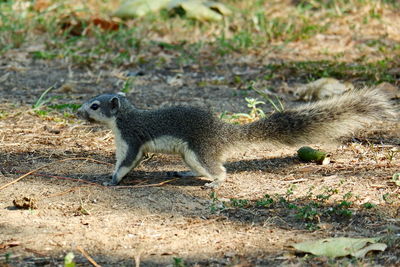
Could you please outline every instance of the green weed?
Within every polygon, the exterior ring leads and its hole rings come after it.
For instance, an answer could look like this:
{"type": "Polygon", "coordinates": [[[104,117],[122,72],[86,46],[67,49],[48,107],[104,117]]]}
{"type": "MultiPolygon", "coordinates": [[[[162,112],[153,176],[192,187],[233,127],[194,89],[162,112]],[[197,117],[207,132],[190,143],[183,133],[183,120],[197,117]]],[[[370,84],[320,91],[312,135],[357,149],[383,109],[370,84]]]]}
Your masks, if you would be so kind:
{"type": "Polygon", "coordinates": [[[47,95],[54,87],[55,86],[51,86],[44,91],[33,105],[32,108],[34,109],[38,109],[45,105],[45,104],[50,102],[56,98],[57,97],[47,97],[47,95]]]}
{"type": "Polygon", "coordinates": [[[133,88],[134,90],[134,84],[135,78],[133,77],[129,77],[129,78],[125,80],[123,85],[121,89],[121,92],[125,93],[129,93],[133,88]]]}
{"type": "Polygon", "coordinates": [[[266,194],[262,199],[257,200],[255,205],[257,206],[255,207],[262,207],[267,208],[272,206],[275,202],[274,200],[270,195],[266,194]]]}
{"type": "Polygon", "coordinates": [[[72,110],[74,112],[78,110],[81,106],[81,104],[76,104],[70,103],[72,104],[55,104],[49,105],[47,106],[51,109],[63,111],[61,110],[72,110]]]}
{"type": "Polygon", "coordinates": [[[239,199],[231,198],[230,200],[230,204],[234,207],[243,208],[247,207],[249,205],[249,201],[245,199],[239,199]]]}
{"type": "Polygon", "coordinates": [[[368,202],[365,203],[364,202],[362,206],[366,209],[371,209],[376,207],[376,205],[368,202]]]}
{"type": "Polygon", "coordinates": [[[173,257],[173,267],[185,267],[186,265],[183,259],[181,258],[173,257]]]}
{"type": "Polygon", "coordinates": [[[216,192],[214,191],[210,193],[211,202],[210,209],[210,210],[212,213],[216,213],[225,209],[225,204],[221,201],[218,198],[218,196],[216,192]]]}
{"type": "Polygon", "coordinates": [[[74,261],[75,255],[71,252],[69,252],[69,254],[68,252],[64,258],[64,267],[75,267],[76,265],[76,263],[74,261]]]}
{"type": "Polygon", "coordinates": [[[8,114],[8,113],[4,111],[0,111],[0,119],[3,119],[7,118],[8,114]]]}

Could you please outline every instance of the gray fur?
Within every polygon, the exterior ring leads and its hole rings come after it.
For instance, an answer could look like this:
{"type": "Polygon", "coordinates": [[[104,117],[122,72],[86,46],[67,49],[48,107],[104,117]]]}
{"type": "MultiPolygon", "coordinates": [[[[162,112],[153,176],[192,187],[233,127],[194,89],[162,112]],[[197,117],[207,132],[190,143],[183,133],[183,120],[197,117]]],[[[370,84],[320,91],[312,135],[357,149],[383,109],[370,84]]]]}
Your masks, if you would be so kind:
{"type": "Polygon", "coordinates": [[[189,167],[196,173],[214,180],[209,186],[218,187],[225,179],[225,169],[223,165],[226,158],[232,150],[252,144],[265,143],[275,145],[294,145],[307,144],[315,142],[326,142],[350,134],[374,120],[394,115],[394,111],[386,97],[378,90],[363,89],[358,91],[352,91],[343,95],[311,104],[307,104],[297,108],[274,114],[267,118],[245,125],[234,125],[226,123],[216,118],[208,111],[191,107],[173,107],[154,110],[140,110],[134,107],[122,94],[107,94],[98,96],[85,103],[78,111],[78,115],[86,120],[99,122],[108,125],[113,131],[116,136],[117,153],[117,162],[111,184],[118,184],[126,173],[139,163],[144,153],[149,152],[156,152],[180,154],[189,167]],[[98,103],[99,107],[96,111],[90,108],[93,103],[98,103]]]}

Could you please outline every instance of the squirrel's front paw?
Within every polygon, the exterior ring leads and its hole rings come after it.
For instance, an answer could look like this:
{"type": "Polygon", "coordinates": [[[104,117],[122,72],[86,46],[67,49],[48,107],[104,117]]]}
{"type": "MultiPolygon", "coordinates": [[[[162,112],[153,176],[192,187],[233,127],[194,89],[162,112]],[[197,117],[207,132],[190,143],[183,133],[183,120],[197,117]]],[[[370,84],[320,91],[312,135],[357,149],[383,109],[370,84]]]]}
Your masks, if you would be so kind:
{"type": "Polygon", "coordinates": [[[103,182],[103,185],[106,186],[115,186],[119,184],[119,182],[115,177],[113,174],[111,181],[109,182],[103,182]]]}
{"type": "Polygon", "coordinates": [[[203,186],[206,188],[212,189],[216,189],[220,187],[221,183],[216,181],[209,183],[207,183],[203,186]]]}
{"type": "Polygon", "coordinates": [[[114,186],[118,185],[118,183],[114,183],[113,181],[109,182],[103,182],[103,186],[114,186]]]}

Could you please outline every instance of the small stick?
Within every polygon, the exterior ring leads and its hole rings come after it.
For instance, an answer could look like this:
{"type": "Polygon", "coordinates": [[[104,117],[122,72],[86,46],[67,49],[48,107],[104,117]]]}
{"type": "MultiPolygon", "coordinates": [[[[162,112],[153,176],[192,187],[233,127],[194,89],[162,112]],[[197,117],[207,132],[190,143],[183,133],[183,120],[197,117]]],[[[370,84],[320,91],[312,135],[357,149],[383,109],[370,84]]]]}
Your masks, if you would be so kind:
{"type": "Polygon", "coordinates": [[[116,188],[114,189],[127,188],[139,188],[152,187],[156,187],[164,185],[164,184],[178,180],[180,178],[176,178],[168,180],[155,184],[143,184],[128,186],[116,186],[110,187],[111,189],[116,188]]]}
{"type": "Polygon", "coordinates": [[[85,258],[94,266],[96,267],[100,267],[102,266],[98,264],[92,259],[94,258],[92,258],[87,254],[85,250],[78,245],[76,248],[80,251],[85,258]]]}

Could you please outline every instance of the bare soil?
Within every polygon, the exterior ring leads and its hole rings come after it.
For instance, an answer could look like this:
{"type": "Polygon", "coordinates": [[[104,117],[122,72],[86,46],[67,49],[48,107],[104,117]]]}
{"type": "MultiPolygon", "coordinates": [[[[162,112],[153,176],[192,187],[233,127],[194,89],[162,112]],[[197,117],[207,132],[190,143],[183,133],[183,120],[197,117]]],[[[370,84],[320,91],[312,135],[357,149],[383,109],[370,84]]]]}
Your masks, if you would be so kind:
{"type": "MultiPolygon", "coordinates": [[[[173,179],[165,174],[169,171],[188,170],[178,156],[154,155],[127,176],[120,187],[103,187],[102,183],[109,180],[113,168],[114,156],[113,137],[108,129],[88,124],[56,112],[40,116],[30,108],[47,87],[56,87],[48,96],[63,96],[53,101],[60,103],[78,103],[98,93],[114,91],[121,87],[120,75],[136,74],[135,87],[127,96],[140,108],[156,108],[164,105],[189,104],[210,108],[216,112],[242,112],[247,110],[243,95],[255,96],[253,92],[241,90],[228,82],[222,85],[215,82],[221,79],[230,80],[233,74],[229,66],[216,67],[213,72],[202,69],[172,67],[168,69],[147,68],[118,70],[80,68],[61,62],[36,61],[12,64],[4,59],[0,64],[0,77],[9,72],[8,78],[0,83],[0,187],[41,166],[38,171],[0,190],[0,265],[5,266],[60,266],[68,252],[74,252],[76,263],[80,266],[91,265],[81,251],[83,250],[102,266],[133,266],[139,262],[144,266],[156,266],[177,265],[180,258],[189,266],[224,266],[329,265],[335,263],[324,257],[305,257],[291,249],[290,244],[306,240],[338,236],[361,237],[385,236],[388,247],[385,252],[371,253],[361,260],[346,258],[339,260],[336,264],[376,265],[395,266],[400,264],[400,228],[399,187],[391,181],[393,174],[400,171],[400,155],[396,154],[390,159],[390,151],[399,150],[400,140],[400,124],[395,122],[379,122],[340,144],[317,146],[331,153],[333,161],[326,166],[300,162],[296,156],[297,148],[255,149],[234,155],[226,165],[228,172],[227,182],[216,192],[218,201],[210,196],[211,191],[201,188],[207,181],[201,178],[173,179]],[[266,208],[251,205],[237,206],[227,204],[231,198],[251,200],[261,199],[265,194],[283,196],[290,203],[301,205],[310,201],[309,194],[317,195],[326,192],[327,187],[338,190],[326,203],[327,209],[334,207],[349,191],[352,195],[351,216],[322,216],[313,222],[316,227],[309,230],[309,222],[298,217],[293,209],[278,203],[266,208]],[[363,203],[375,204],[372,209],[364,208],[363,203]]],[[[262,75],[262,69],[252,66],[241,66],[243,75],[262,75]]],[[[295,105],[289,93],[281,89],[280,94],[288,105],[295,105]]],[[[277,89],[286,87],[282,84],[278,84],[277,89]]]]}

